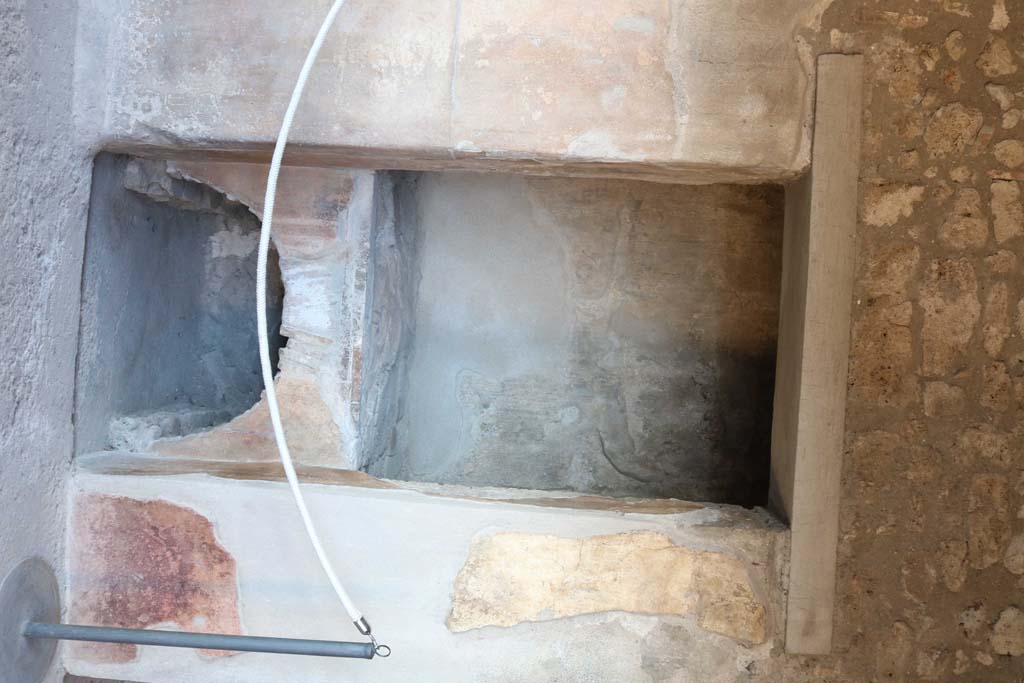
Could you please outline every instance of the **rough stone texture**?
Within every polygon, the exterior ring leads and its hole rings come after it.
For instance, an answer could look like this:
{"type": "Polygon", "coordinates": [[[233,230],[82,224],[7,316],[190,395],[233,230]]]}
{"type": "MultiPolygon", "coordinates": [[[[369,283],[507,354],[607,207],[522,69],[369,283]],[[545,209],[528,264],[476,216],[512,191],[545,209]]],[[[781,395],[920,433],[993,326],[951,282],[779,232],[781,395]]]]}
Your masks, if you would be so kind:
{"type": "Polygon", "coordinates": [[[1017,264],[1017,257],[1015,253],[1006,249],[1002,249],[985,258],[985,263],[993,274],[1009,274],[1015,271],[1017,264]]]}
{"type": "MultiPolygon", "coordinates": [[[[235,560],[219,543],[210,521],[192,510],[163,501],[142,501],[118,496],[88,495],[77,498],[73,510],[71,533],[75,540],[71,558],[69,619],[74,623],[127,628],[157,627],[231,634],[241,632],[235,560]]],[[[137,659],[137,646],[75,643],[76,657],[89,661],[121,663],[137,659]]],[[[207,656],[224,656],[231,654],[219,651],[200,651],[207,656]]]]}
{"type": "Polygon", "coordinates": [[[615,611],[695,616],[699,625],[706,630],[756,644],[766,639],[766,609],[754,590],[744,562],[720,553],[698,552],[676,545],[663,534],[643,533],[570,539],[519,533],[503,533],[475,539],[468,557],[455,581],[448,627],[456,632],[489,626],[511,626],[524,622],[564,618],[582,614],[615,611]]]}
{"type": "Polygon", "coordinates": [[[905,622],[895,622],[890,629],[878,650],[875,666],[876,680],[890,680],[895,678],[899,673],[907,668],[913,653],[913,633],[905,622]]]}
{"type": "Polygon", "coordinates": [[[1006,0],[994,0],[992,12],[992,17],[989,26],[990,30],[995,31],[1001,31],[1006,29],[1010,24],[1010,17],[1007,10],[1006,0]]]}
{"type": "MultiPolygon", "coordinates": [[[[285,167],[280,177],[273,238],[278,253],[285,294],[280,333],[289,339],[281,353],[280,372],[276,380],[286,435],[299,462],[358,469],[363,325],[365,310],[370,229],[374,207],[374,173],[305,167],[285,167]]],[[[152,449],[158,452],[221,460],[265,460],[278,458],[264,400],[228,424],[203,434],[156,443],[152,449]]],[[[170,167],[178,176],[207,184],[261,216],[267,168],[260,164],[180,161],[170,167]]]]}
{"type": "Polygon", "coordinates": [[[982,340],[985,351],[993,358],[999,357],[1010,333],[1009,286],[1004,282],[996,282],[987,293],[983,315],[982,340]]]}
{"type": "MultiPolygon", "coordinates": [[[[816,48],[866,53],[867,58],[861,188],[860,273],[855,292],[847,430],[833,656],[824,658],[787,660],[785,681],[839,683],[873,681],[1012,682],[1024,674],[1019,657],[1005,656],[1006,641],[990,639],[1003,611],[1021,609],[1017,549],[1012,539],[1024,531],[1022,488],[1017,487],[1022,465],[1021,404],[1005,382],[1019,378],[1024,344],[1015,313],[1022,294],[1018,172],[1004,163],[1021,129],[1005,114],[1020,107],[1023,3],[1018,0],[988,2],[838,0],[825,12],[816,48]],[[960,218],[964,195],[981,197],[973,216],[991,219],[991,233],[965,245],[939,240],[943,225],[960,218]],[[917,199],[879,212],[881,188],[922,188],[917,199]],[[970,630],[961,629],[958,616],[973,607],[970,630]],[[923,14],[928,22],[909,29],[905,22],[923,14]],[[885,262],[918,264],[907,272],[885,262]],[[893,16],[883,21],[877,15],[882,8],[893,16]]],[[[1000,625],[1001,632],[1012,632],[1015,610],[1000,625]]]]}
{"type": "Polygon", "coordinates": [[[1009,168],[1015,169],[1024,164],[1024,142],[1017,140],[1005,140],[996,144],[994,148],[994,156],[1000,163],[1009,168]]]}
{"type": "Polygon", "coordinates": [[[991,643],[993,651],[997,654],[1015,657],[1024,656],[1024,612],[1015,607],[1007,607],[999,616],[992,630],[991,643]]]}
{"type": "MultiPolygon", "coordinates": [[[[261,390],[254,309],[258,221],[245,207],[204,186],[169,177],[164,164],[103,154],[95,160],[85,263],[82,272],[82,303],[77,375],[76,450],[83,453],[111,447],[146,447],[152,440],[208,428],[246,410],[258,400],[261,390]]],[[[271,334],[272,361],[277,361],[282,289],[275,252],[269,263],[268,322],[271,334]]]]}
{"type": "Polygon", "coordinates": [[[956,102],[941,107],[930,117],[924,136],[924,141],[931,156],[936,157],[944,157],[961,153],[969,145],[974,141],[981,128],[983,120],[982,114],[978,109],[956,102]]]}
{"type": "Polygon", "coordinates": [[[1014,56],[1006,40],[1002,38],[993,38],[988,43],[976,62],[977,66],[986,77],[993,78],[1017,73],[1017,68],[1014,56]]]}
{"type": "Polygon", "coordinates": [[[920,247],[910,243],[892,242],[879,247],[868,255],[861,280],[866,290],[873,296],[894,296],[902,298],[907,297],[908,285],[917,277],[921,254],[920,247]]]}
{"type": "Polygon", "coordinates": [[[400,231],[415,231],[417,286],[407,387],[400,392],[403,420],[393,441],[392,458],[370,473],[422,481],[583,491],[755,504],[765,499],[778,306],[781,238],[781,193],[773,187],[721,186],[687,187],[603,180],[543,179],[471,174],[426,174],[405,179],[404,201],[398,208],[400,231]]]}
{"type": "Polygon", "coordinates": [[[1011,466],[1016,458],[1015,447],[1011,445],[1010,435],[1001,432],[992,426],[987,424],[976,426],[970,426],[962,431],[956,441],[956,448],[953,452],[957,463],[962,465],[989,464],[1004,468],[1011,466]]]}
{"type": "Polygon", "coordinates": [[[1019,184],[1015,181],[994,181],[990,187],[991,195],[991,208],[994,221],[994,229],[997,242],[1002,243],[1024,234],[1024,207],[1021,202],[1021,193],[1019,184]]]}
{"type": "Polygon", "coordinates": [[[1011,526],[1009,516],[1006,481],[1004,477],[997,475],[977,475],[971,485],[968,503],[967,529],[968,555],[971,566],[975,569],[984,569],[1001,560],[1010,537],[1011,526]]]}
{"type": "Polygon", "coordinates": [[[929,417],[946,417],[962,413],[966,404],[966,392],[960,387],[940,382],[929,382],[925,384],[923,395],[925,415],[929,417]]]}
{"type": "Polygon", "coordinates": [[[919,186],[891,185],[887,184],[869,188],[865,199],[863,211],[863,220],[868,224],[874,226],[891,226],[901,219],[909,216],[913,213],[914,205],[924,199],[925,187],[919,186]]]}
{"type": "MultiPolygon", "coordinates": [[[[545,173],[558,167],[569,171],[668,178],[681,173],[698,182],[787,177],[804,168],[809,160],[810,60],[796,32],[815,23],[826,0],[786,0],[767,7],[750,0],[610,0],[596,5],[585,0],[552,3],[541,0],[391,0],[384,4],[347,4],[324,47],[291,138],[305,145],[307,158],[380,168],[495,167],[545,173]]],[[[276,2],[249,3],[241,19],[234,9],[191,0],[167,7],[158,3],[87,1],[82,31],[101,47],[82,66],[93,82],[86,109],[117,148],[188,147],[268,154],[294,75],[281,65],[300,64],[316,28],[317,3],[304,12],[276,2]]]]}
{"type": "MultiPolygon", "coordinates": [[[[0,368],[0,497],[4,520],[0,525],[0,577],[29,556],[40,556],[52,565],[62,582],[64,575],[65,482],[73,446],[71,423],[80,278],[89,182],[87,139],[77,134],[73,122],[73,66],[77,3],[69,0],[48,2],[0,1],[0,181],[0,329],[4,330],[4,360],[0,368]]],[[[45,680],[49,683],[61,680],[59,661],[45,680]]]]}
{"type": "Polygon", "coordinates": [[[1001,110],[1006,111],[1012,106],[1014,99],[1014,93],[1006,86],[993,83],[988,83],[985,87],[988,94],[999,106],[1001,110]]]}
{"type": "Polygon", "coordinates": [[[961,369],[965,363],[963,357],[974,334],[974,327],[980,316],[980,306],[977,293],[977,280],[974,268],[968,260],[938,259],[931,262],[920,296],[920,304],[923,312],[922,341],[922,369],[925,374],[931,376],[949,375],[961,369]]]}
{"type": "Polygon", "coordinates": [[[1024,534],[1017,534],[1010,541],[1003,559],[1003,563],[1008,571],[1016,575],[1024,575],[1024,534]]]}
{"type": "Polygon", "coordinates": [[[987,244],[989,236],[988,220],[981,208],[981,194],[976,190],[969,188],[958,191],[952,213],[939,230],[939,240],[946,246],[954,250],[978,249],[982,248],[987,244]]]}
{"type": "Polygon", "coordinates": [[[914,353],[913,338],[910,326],[912,310],[908,302],[892,308],[875,305],[855,322],[849,378],[853,400],[865,405],[888,407],[903,407],[919,400],[920,393],[917,379],[914,373],[914,353]]]}
{"type": "Polygon", "coordinates": [[[990,363],[982,369],[982,387],[979,402],[981,406],[997,412],[1004,412],[1010,407],[1012,382],[1004,363],[990,363]]]}
{"type": "Polygon", "coordinates": [[[967,544],[963,541],[953,540],[955,541],[945,541],[940,544],[936,560],[943,583],[948,590],[955,593],[962,590],[967,577],[967,544]]]}

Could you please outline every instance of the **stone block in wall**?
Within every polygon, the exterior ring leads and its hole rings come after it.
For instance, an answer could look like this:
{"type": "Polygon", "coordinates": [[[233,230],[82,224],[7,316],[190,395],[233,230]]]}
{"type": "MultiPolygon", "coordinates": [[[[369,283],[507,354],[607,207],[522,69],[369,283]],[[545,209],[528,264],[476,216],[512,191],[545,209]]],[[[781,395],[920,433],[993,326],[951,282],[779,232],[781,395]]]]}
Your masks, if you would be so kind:
{"type": "MultiPolygon", "coordinates": [[[[327,662],[321,658],[248,655],[213,657],[170,648],[139,647],[136,657],[113,662],[72,648],[64,663],[76,675],[167,683],[230,680],[258,683],[350,681],[368,683],[422,681],[590,681],[697,680],[708,683],[778,681],[788,533],[764,511],[668,501],[640,503],[586,496],[549,496],[537,491],[459,492],[441,487],[392,485],[329,484],[322,478],[304,485],[308,503],[319,517],[324,546],[343,563],[337,569],[379,638],[395,650],[391,660],[370,662],[327,662]]],[[[173,621],[235,605],[245,634],[321,639],[358,640],[304,536],[285,482],[251,481],[238,464],[229,476],[202,476],[199,462],[187,477],[177,463],[103,454],[80,461],[70,493],[83,523],[69,538],[70,575],[92,580],[92,594],[82,580],[71,581],[71,604],[116,604],[122,588],[151,590],[141,599],[113,610],[173,621]],[[148,568],[121,554],[122,547],[162,553],[160,567],[148,568]],[[227,580],[235,590],[206,595],[195,589],[221,586],[227,580]],[[110,460],[120,474],[104,472],[103,460],[110,460]],[[139,577],[124,576],[123,567],[138,568],[139,577]],[[148,476],[132,476],[134,465],[146,468],[148,476]],[[187,592],[183,601],[175,591],[179,584],[187,592]]],[[[211,629],[225,623],[210,619],[211,629]]]]}
{"type": "MultiPolygon", "coordinates": [[[[790,178],[809,164],[810,58],[798,32],[815,24],[827,0],[790,0],[767,4],[753,0],[655,0],[563,1],[350,0],[343,8],[316,64],[293,132],[294,154],[310,163],[407,169],[490,168],[545,173],[552,171],[712,182],[790,178]]],[[[82,61],[81,81],[110,85],[91,88],[82,101],[83,121],[95,112],[106,112],[96,123],[108,147],[130,152],[152,147],[206,149],[239,154],[269,153],[296,76],[325,8],[317,3],[250,2],[241,13],[235,5],[188,0],[170,5],[152,2],[102,3],[83,12],[81,45],[109,45],[82,61]]]]}

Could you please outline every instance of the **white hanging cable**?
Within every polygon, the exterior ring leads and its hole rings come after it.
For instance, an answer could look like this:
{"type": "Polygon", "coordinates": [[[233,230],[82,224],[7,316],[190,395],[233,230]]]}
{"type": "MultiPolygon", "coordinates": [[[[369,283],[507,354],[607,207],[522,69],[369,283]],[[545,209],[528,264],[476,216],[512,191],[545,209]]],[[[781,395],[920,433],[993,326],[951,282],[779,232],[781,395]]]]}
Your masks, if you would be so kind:
{"type": "MultiPolygon", "coordinates": [[[[277,183],[284,152],[291,127],[309,75],[326,36],[345,0],[335,0],[322,24],[308,53],[297,80],[276,141],[267,181],[257,263],[257,318],[260,360],[268,407],[281,462],[307,533],[322,567],[335,592],[360,633],[371,638],[375,645],[370,626],[354,603],[335,571],[321,541],[302,494],[283,430],[273,379],[273,372],[270,360],[266,310],[267,259],[272,229],[277,183]]],[[[386,657],[386,646],[378,646],[376,653],[386,657]]]]}

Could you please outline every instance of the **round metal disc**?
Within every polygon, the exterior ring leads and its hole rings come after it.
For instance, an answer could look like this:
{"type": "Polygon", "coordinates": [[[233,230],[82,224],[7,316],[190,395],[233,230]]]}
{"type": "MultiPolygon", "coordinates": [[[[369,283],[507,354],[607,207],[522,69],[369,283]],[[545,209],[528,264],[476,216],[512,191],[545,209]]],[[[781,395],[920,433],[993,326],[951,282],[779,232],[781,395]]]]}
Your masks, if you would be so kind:
{"type": "Polygon", "coordinates": [[[23,625],[31,621],[58,623],[60,618],[59,594],[56,580],[52,570],[46,562],[38,558],[32,558],[21,563],[8,574],[0,588],[0,683],[41,683],[51,664],[57,647],[57,640],[26,639],[22,634],[23,625]]]}

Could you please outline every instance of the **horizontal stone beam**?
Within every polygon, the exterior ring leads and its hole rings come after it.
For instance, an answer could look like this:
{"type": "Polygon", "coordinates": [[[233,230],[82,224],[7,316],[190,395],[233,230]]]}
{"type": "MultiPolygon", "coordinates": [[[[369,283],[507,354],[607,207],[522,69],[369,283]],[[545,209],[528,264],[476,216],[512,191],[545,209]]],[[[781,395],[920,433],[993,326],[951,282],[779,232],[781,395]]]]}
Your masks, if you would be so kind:
{"type": "MultiPolygon", "coordinates": [[[[74,675],[167,683],[230,680],[252,683],[353,681],[396,682],[430,679],[461,681],[494,680],[668,680],[733,681],[737,671],[755,671],[766,680],[777,680],[787,533],[762,510],[649,501],[647,506],[604,510],[592,497],[537,497],[554,494],[490,488],[507,501],[458,498],[453,489],[426,485],[418,492],[389,483],[349,477],[347,486],[315,483],[302,471],[306,498],[318,521],[324,545],[381,642],[395,649],[392,659],[372,663],[252,654],[241,655],[141,646],[74,645],[65,651],[64,666],[74,675]]],[[[252,471],[184,474],[178,467],[196,462],[102,454],[81,459],[72,486],[73,528],[69,536],[69,617],[81,623],[318,639],[357,640],[357,635],[318,566],[285,483],[247,480],[252,471]]]]}
{"type": "MultiPolygon", "coordinates": [[[[516,171],[641,177],[692,182],[749,181],[790,178],[808,165],[809,65],[800,48],[797,32],[815,20],[826,0],[783,0],[774,4],[748,0],[609,0],[605,2],[522,0],[348,0],[316,64],[293,133],[293,162],[380,168],[497,168],[516,171]]],[[[208,3],[194,0],[169,3],[83,1],[79,37],[79,117],[99,135],[101,147],[128,152],[187,150],[260,160],[268,155],[296,76],[328,3],[324,0],[208,3]]]]}

